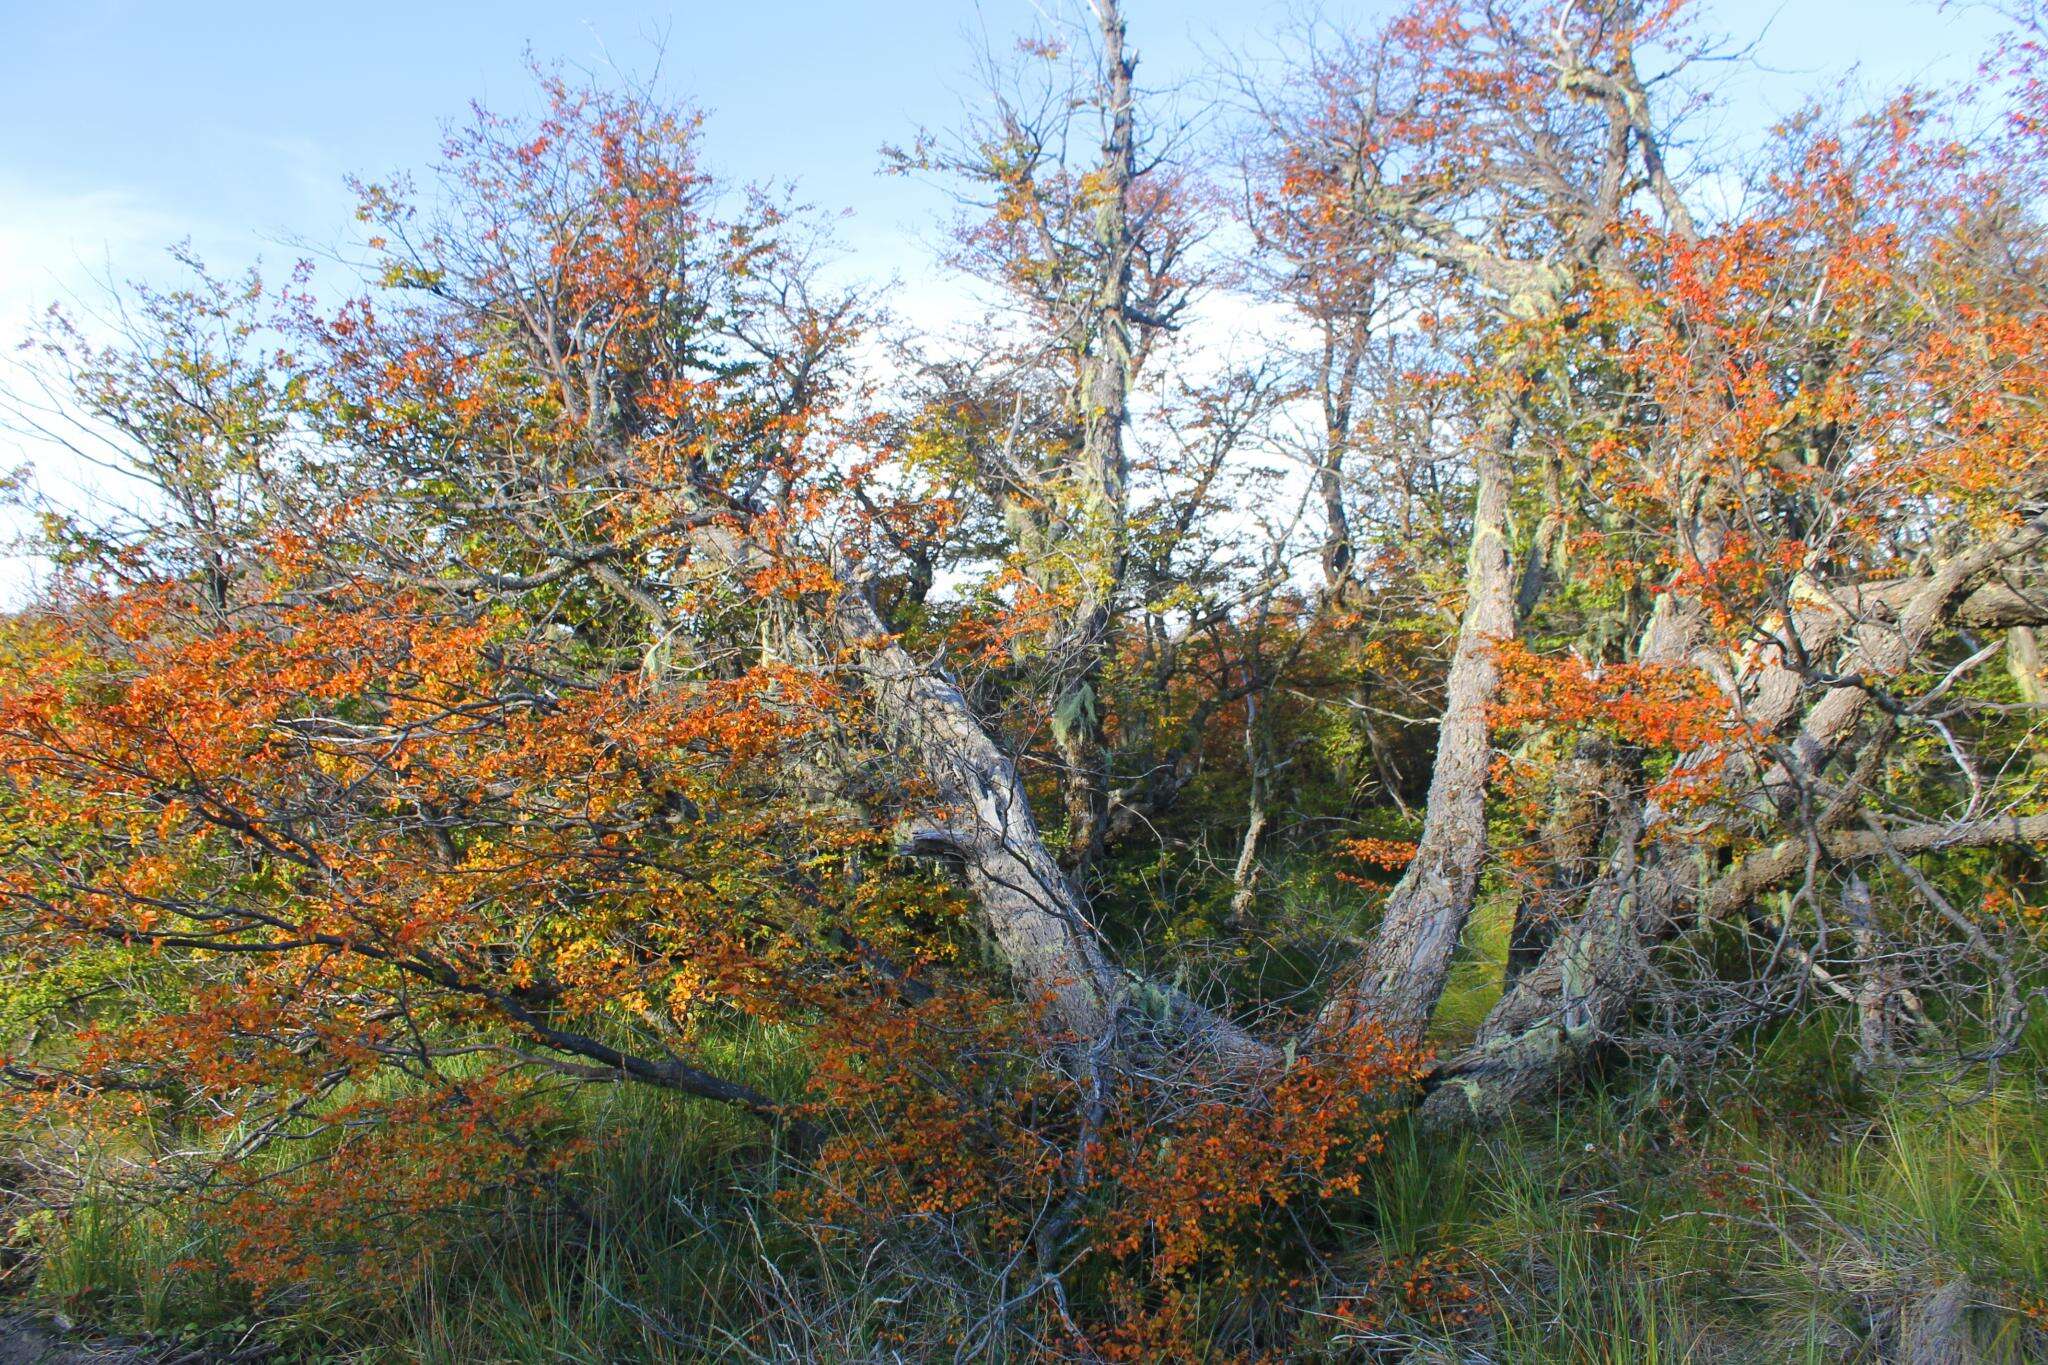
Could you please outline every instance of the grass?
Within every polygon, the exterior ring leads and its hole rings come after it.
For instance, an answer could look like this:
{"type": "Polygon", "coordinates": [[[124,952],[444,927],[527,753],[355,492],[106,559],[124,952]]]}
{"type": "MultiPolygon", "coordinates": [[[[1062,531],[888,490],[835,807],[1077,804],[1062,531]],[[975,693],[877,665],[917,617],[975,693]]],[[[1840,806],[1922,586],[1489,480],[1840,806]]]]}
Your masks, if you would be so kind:
{"type": "MultiPolygon", "coordinates": [[[[1384,1313],[1371,1335],[1305,1331],[1301,1358],[1514,1362],[1847,1361],[1890,1359],[1947,1287],[1965,1282],[1966,1320],[1987,1360],[2048,1359],[2048,1118],[2037,1092],[2048,1071],[2048,1027],[2037,1027],[1992,1090],[1971,1095],[1857,1075],[1835,1036],[1809,1024],[1765,1041],[1744,1083],[1658,1103],[1620,1078],[1522,1129],[1448,1142],[1397,1128],[1331,1268],[1333,1285],[1373,1291],[1384,1313]],[[1436,1264],[1485,1310],[1456,1324],[1409,1311],[1385,1288],[1390,1268],[1436,1264]]],[[[571,1123],[590,1143],[560,1208],[486,1220],[390,1291],[333,1286],[257,1305],[216,1270],[221,1256],[204,1224],[171,1209],[134,1211],[100,1199],[31,1230],[42,1254],[36,1296],[108,1327],[239,1340],[256,1321],[288,1360],[538,1362],[925,1359],[949,1336],[972,1341],[996,1291],[924,1248],[826,1248],[786,1215],[780,1195],[804,1179],[751,1123],[711,1106],[628,1087],[590,1087],[576,1094],[571,1123]]],[[[1452,1029],[1465,1028],[1484,1010],[1505,933],[1481,924],[1445,1007],[1452,1029]]],[[[786,1039],[751,1033],[722,1041],[722,1066],[777,1091],[795,1085],[797,1061],[786,1039]]]]}
{"type": "Polygon", "coordinates": [[[1486,1361],[1880,1360],[1931,1295],[1961,1276],[1970,1285],[1978,1340],[1989,1359],[2033,1360],[2048,1342],[2018,1309],[2038,1305],[2047,1250],[2048,1132],[2036,1107],[1997,1095],[1973,1107],[1952,1107],[1923,1094],[1888,1097],[1867,1129],[1845,1142],[1813,1141],[1745,1123],[1710,1123],[1690,1132],[1662,1120],[1623,1121],[1624,1097],[1595,1095],[1548,1129],[1527,1129],[1443,1147],[1410,1134],[1398,1138],[1373,1186],[1377,1223],[1366,1232],[1405,1255],[1456,1249],[1473,1265],[1499,1310],[1485,1339],[1462,1342],[1486,1361]]]}
{"type": "MultiPolygon", "coordinates": [[[[1774,1128],[1740,1105],[1690,1128],[1670,1115],[1634,1115],[1625,1092],[1594,1094],[1546,1126],[1446,1144],[1400,1129],[1374,1177],[1357,1245],[1377,1256],[1453,1255],[1490,1309],[1481,1328],[1446,1335],[1421,1322],[1395,1326],[1404,1347],[1464,1360],[1593,1362],[1877,1360],[1922,1299],[1959,1275],[1984,1304],[1978,1335],[1993,1358],[2026,1359],[2043,1341],[2016,1309],[2048,1281],[2048,1125],[2026,1097],[2003,1090],[1969,1106],[1924,1093],[1888,1096],[1859,1131],[1823,1140],[1774,1128]]],[[[796,1176],[758,1135],[709,1107],[619,1087],[591,1094],[578,1121],[595,1142],[576,1182],[579,1210],[513,1221],[446,1249],[392,1296],[323,1291],[260,1309],[205,1265],[216,1258],[202,1224],[88,1202],[47,1235],[38,1294],[113,1327],[237,1335],[260,1314],[270,1336],[301,1359],[530,1362],[732,1359],[883,1359],[907,1288],[925,1294],[918,1311],[934,1336],[972,1325],[973,1288],[828,1251],[808,1241],[781,1212],[775,1194],[796,1176]]]]}
{"type": "MultiPolygon", "coordinates": [[[[1884,1360],[1944,1286],[1966,1282],[1971,1325],[1986,1360],[2042,1359],[2043,1295],[2048,1283],[2048,1117],[2035,1096],[2048,1029],[2036,1028],[2033,1052],[1989,1093],[1962,1098],[1925,1083],[1862,1093],[1862,1105],[1783,1122],[1783,1100],[1813,1091],[1813,1076],[1759,1075],[1747,1092],[1704,1096],[1692,1104],[1646,1109],[1625,1089],[1594,1093],[1539,1126],[1446,1145],[1401,1133],[1374,1181],[1372,1237],[1403,1254],[1456,1249],[1476,1265],[1500,1310],[1479,1358],[1496,1361],[1884,1360]]],[[[1793,1037],[1766,1063],[1812,1062],[1814,1039],[1793,1037]]]]}
{"type": "Polygon", "coordinates": [[[1502,972],[1507,954],[1514,904],[1512,893],[1497,888],[1482,896],[1463,937],[1433,1021],[1438,1047],[1447,1052],[1469,1041],[1502,992],[1502,972]]]}

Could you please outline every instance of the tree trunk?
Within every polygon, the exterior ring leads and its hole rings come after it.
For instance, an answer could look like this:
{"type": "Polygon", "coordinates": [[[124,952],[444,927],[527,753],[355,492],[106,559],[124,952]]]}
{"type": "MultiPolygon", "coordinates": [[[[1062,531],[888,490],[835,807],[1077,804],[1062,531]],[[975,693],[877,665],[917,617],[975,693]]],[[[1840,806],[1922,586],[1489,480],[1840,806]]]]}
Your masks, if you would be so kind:
{"type": "Polygon", "coordinates": [[[2038,707],[2048,700],[2048,663],[2044,658],[2036,632],[2032,627],[2014,627],[2008,630],[2006,641],[2006,655],[2009,672],[2023,701],[2038,707]]]}
{"type": "MultiPolygon", "coordinates": [[[[1439,1084],[1422,1108],[1427,1125],[1498,1122],[1519,1106],[1553,1092],[1563,1076],[1620,1023],[1634,1006],[1649,967],[1645,944],[1651,929],[1671,923],[1685,901],[1712,900],[1695,886],[1683,894],[1675,870],[1688,862],[1686,847],[1663,828],[1665,813],[1644,802],[1637,817],[1621,821],[1608,867],[1589,892],[1585,911],[1488,1015],[1471,1047],[1439,1069],[1439,1084]]],[[[2036,516],[2009,533],[1956,554],[1925,578],[1835,596],[1880,629],[1881,648],[1873,651],[1859,638],[1857,653],[1866,662],[1902,668],[1941,621],[1978,614],[1998,620],[2004,598],[1970,591],[1975,580],[2001,562],[2036,549],[2048,536],[2048,517],[2036,516]]],[[[1870,697],[1864,686],[1831,686],[1805,715],[1787,763],[1776,764],[1760,779],[1765,792],[1795,794],[1833,756],[1870,697]]],[[[1803,697],[1793,665],[1773,650],[1748,681],[1749,721],[1765,734],[1789,723],[1803,697]]],[[[1669,595],[1662,599],[1637,657],[1644,663],[1674,663],[1694,656],[1700,632],[1692,606],[1669,595]]],[[[1749,890],[1732,874],[1712,889],[1747,895],[1767,884],[1763,871],[1786,875],[1804,863],[1804,846],[1795,841],[1756,861],[1759,875],[1749,890]]],[[[1815,639],[1833,639],[1829,626],[1809,616],[1815,639]]]]}
{"type": "Polygon", "coordinates": [[[842,590],[831,611],[829,639],[840,656],[857,668],[888,740],[933,787],[927,819],[907,837],[910,850],[955,859],[1001,956],[1024,998],[1045,1002],[1049,1022],[1079,1050],[1105,1051],[1128,1020],[1236,1065],[1266,1065],[1279,1055],[1232,1024],[1169,988],[1143,981],[1114,966],[1077,890],[1044,843],[1015,764],[995,743],[951,680],[916,661],[891,635],[863,588],[842,590]]]}
{"type": "Polygon", "coordinates": [[[1871,703],[1870,681],[1894,676],[1907,667],[1935,628],[1976,595],[1969,591],[1977,579],[2002,561],[2031,552],[2048,542],[2048,514],[2038,514],[2007,533],[1954,554],[1902,595],[1890,617],[1874,613],[1856,620],[1852,633],[1855,644],[1845,670],[1853,675],[1852,681],[1828,688],[1807,713],[1784,757],[1763,775],[1761,796],[1783,813],[1793,811],[1855,729],[1871,703]]]}
{"type": "Polygon", "coordinates": [[[1125,51],[1126,27],[1117,0],[1096,0],[1106,121],[1093,226],[1097,254],[1095,296],[1084,318],[1077,389],[1082,445],[1079,454],[1078,597],[1072,617],[1055,649],[1066,680],[1054,697],[1052,734],[1062,762],[1062,792],[1070,835],[1065,860],[1074,869],[1087,869],[1103,851],[1109,811],[1109,768],[1100,688],[1118,593],[1126,567],[1128,464],[1124,440],[1133,357],[1130,298],[1133,248],[1129,210],[1136,173],[1134,59],[1125,51]]]}
{"type": "Polygon", "coordinates": [[[1896,964],[1885,953],[1876,926],[1875,909],[1869,888],[1862,878],[1852,873],[1843,888],[1843,904],[1848,916],[1856,962],[1856,983],[1852,992],[1858,1015],[1858,1069],[1872,1070],[1894,1063],[1893,1029],[1894,1002],[1903,987],[1896,964]]]}
{"type": "Polygon", "coordinates": [[[1246,713],[1244,731],[1248,772],[1247,825],[1233,873],[1233,892],[1229,917],[1230,927],[1242,931],[1250,926],[1260,868],[1259,856],[1269,820],[1266,804],[1267,783],[1263,741],[1259,729],[1259,695],[1253,690],[1245,699],[1246,713]]]}
{"type": "Polygon", "coordinates": [[[1348,321],[1328,316],[1322,322],[1323,341],[1317,378],[1324,422],[1324,440],[1316,475],[1325,521],[1321,559],[1324,595],[1341,610],[1350,600],[1356,556],[1345,500],[1345,457],[1350,448],[1354,406],[1359,371],[1370,332],[1368,320],[1372,305],[1369,290],[1362,314],[1348,321]]]}
{"type": "Polygon", "coordinates": [[[1318,1019],[1318,1033],[1340,1032],[1361,1017],[1375,1017],[1393,1037],[1419,1037],[1442,992],[1454,952],[1472,908],[1486,843],[1484,809],[1490,764],[1486,714],[1498,682],[1497,646],[1514,633],[1513,586],[1507,539],[1512,474],[1511,455],[1518,425],[1515,395],[1504,390],[1492,397],[1477,440],[1477,485],[1466,571],[1467,598],[1449,676],[1423,831],[1417,854],[1388,898],[1383,920],[1360,962],[1318,1019]]]}
{"type": "Polygon", "coordinates": [[[881,726],[933,789],[929,821],[910,836],[913,849],[955,857],[1001,954],[1027,998],[1043,998],[1056,1025],[1080,1040],[1093,1042],[1112,1031],[1127,985],[1112,967],[1076,889],[1046,849],[1015,765],[991,739],[954,683],[920,664],[895,641],[864,591],[850,588],[839,596],[831,621],[834,642],[857,662],[881,726]]]}
{"type": "MultiPolygon", "coordinates": [[[[1496,1122],[1519,1106],[1550,1092],[1567,1066],[1585,1054],[1633,1004],[1648,966],[1641,925],[1670,915],[1673,900],[1662,848],[1655,842],[1639,852],[1645,827],[1659,818],[1634,784],[1615,783],[1608,798],[1611,848],[1606,867],[1590,886],[1580,916],[1554,937],[1535,964],[1524,972],[1485,1018],[1472,1045],[1439,1070],[1437,1087],[1423,1106],[1424,1122],[1436,1127],[1463,1121],[1496,1122]]],[[[1699,618],[1688,602],[1668,593],[1659,602],[1636,653],[1641,662],[1674,664],[1691,656],[1699,634],[1699,618]]]]}
{"type": "Polygon", "coordinates": [[[1557,770],[1550,811],[1540,837],[1545,860],[1534,881],[1518,900],[1512,925],[1504,978],[1509,986],[1535,965],[1554,937],[1565,903],[1575,900],[1592,876],[1607,816],[1602,804],[1617,776],[1617,755],[1606,741],[1586,738],[1557,770]]]}

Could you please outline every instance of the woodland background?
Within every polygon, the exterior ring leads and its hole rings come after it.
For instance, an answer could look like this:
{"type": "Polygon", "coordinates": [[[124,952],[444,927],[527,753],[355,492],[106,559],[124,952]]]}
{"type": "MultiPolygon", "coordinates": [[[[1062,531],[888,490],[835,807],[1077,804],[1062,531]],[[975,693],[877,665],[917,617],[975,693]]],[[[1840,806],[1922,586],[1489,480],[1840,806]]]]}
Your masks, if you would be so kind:
{"type": "Polygon", "coordinates": [[[947,191],[934,257],[995,303],[972,327],[916,328],[845,271],[834,216],[784,186],[715,175],[746,143],[647,82],[537,62],[523,109],[473,108],[418,174],[360,181],[350,247],[275,275],[218,273],[179,247],[182,284],[129,284],[46,317],[6,389],[9,423],[118,477],[133,496],[72,502],[13,484],[45,576],[0,627],[0,1172],[5,1288],[23,1304],[184,1359],[2025,1360],[2048,1355],[2048,1027],[2042,1020],[2048,832],[2048,302],[2042,270],[2048,43],[2038,7],[2009,6],[1971,84],[1862,94],[1834,88],[1766,134],[1742,135],[1713,75],[1746,57],[1708,6],[1635,0],[1423,0],[1366,26],[1303,18],[1268,53],[1216,56],[1199,101],[1149,88],[1118,0],[1088,0],[980,53],[961,119],[883,149],[884,169],[947,191]]]}

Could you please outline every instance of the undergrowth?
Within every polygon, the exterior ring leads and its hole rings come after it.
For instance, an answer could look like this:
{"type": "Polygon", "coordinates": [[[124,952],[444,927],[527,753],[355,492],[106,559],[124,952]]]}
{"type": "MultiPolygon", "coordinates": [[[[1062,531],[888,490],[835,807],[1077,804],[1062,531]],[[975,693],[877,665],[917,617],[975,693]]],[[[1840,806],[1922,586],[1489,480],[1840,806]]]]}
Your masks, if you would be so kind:
{"type": "MultiPolygon", "coordinates": [[[[1875,1361],[1897,1358],[1928,1313],[1959,1315],[1986,1359],[2021,1361],[2048,1354],[2048,1123],[2036,1091],[2048,1068],[2048,1027],[2037,1026],[1991,1088],[1966,1091],[1857,1073],[1838,1040],[1809,1025],[1764,1040],[1748,1077],[1705,1094],[1671,1094],[1622,1073],[1532,1127],[1450,1142],[1396,1123],[1354,1198],[1333,1207],[1317,1297],[1294,1305],[1283,1358],[1500,1362],[1875,1361]]],[[[16,1225],[11,1242],[29,1257],[12,1281],[22,1298],[101,1328],[230,1346],[260,1337],[280,1360],[460,1362],[891,1360],[958,1356],[1022,1360],[1058,1354],[1058,1342],[1007,1323],[1001,1298],[1017,1286],[951,1257],[839,1235],[796,1213],[815,1179],[753,1123],[703,1103],[623,1086],[574,1090],[560,1121],[580,1139],[579,1155],[547,1199],[485,1207],[399,1283],[369,1289],[340,1277],[257,1298],[225,1272],[219,1232],[191,1203],[138,1209],[108,1194],[16,1225]]],[[[760,1034],[727,1046],[755,1083],[785,1091],[796,1083],[794,1048],[760,1034]]],[[[1182,1307],[1219,1334],[1215,1359],[1232,1359],[1228,1295],[1193,1293],[1182,1307]]]]}

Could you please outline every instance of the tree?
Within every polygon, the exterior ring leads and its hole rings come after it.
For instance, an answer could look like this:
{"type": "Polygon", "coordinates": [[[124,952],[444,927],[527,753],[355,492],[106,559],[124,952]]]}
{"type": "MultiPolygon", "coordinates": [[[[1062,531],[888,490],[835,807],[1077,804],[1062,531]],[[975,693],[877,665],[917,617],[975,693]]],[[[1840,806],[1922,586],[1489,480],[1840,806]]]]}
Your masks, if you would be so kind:
{"type": "MultiPolygon", "coordinates": [[[[1648,497],[1663,544],[1623,549],[1615,559],[1663,571],[1626,672],[1592,686],[1631,770],[1607,796],[1604,865],[1578,896],[1583,907],[1489,1018],[1434,1111],[1491,1114],[1548,1090],[1557,1067],[1627,1032],[1659,942],[1696,943],[1727,915],[1774,945],[1763,978],[1702,1019],[1683,1007],[1665,1046],[1684,1052],[1781,1005],[1779,964],[1795,968],[1795,995],[1813,987],[1860,1004],[1871,1037],[1895,1008],[1929,1021],[1883,963],[1912,958],[1933,978],[1956,969],[1957,954],[2012,990],[2006,957],[1902,859],[1907,851],[2031,837],[2011,794],[1991,826],[1971,821],[1991,798],[1959,744],[1949,774],[1893,747],[1922,717],[1935,697],[1984,660],[1953,656],[1945,632],[2030,614],[2011,576],[2040,546],[2036,438],[2014,402],[2028,387],[2038,296],[2027,279],[2038,231],[2020,227],[1998,169],[1941,135],[1909,97],[1853,131],[1798,124],[1746,214],[1701,228],[1676,209],[1640,233],[1642,282],[1626,288],[1618,364],[1654,419],[1603,449],[1627,454],[1631,473],[1602,470],[1633,518],[1648,497]],[[1873,855],[1927,904],[1947,948],[1878,946],[1856,866],[1873,855]],[[1674,712],[1622,720],[1623,694],[1652,677],[1671,680],[1674,712]],[[1916,657],[1950,678],[1920,701],[1891,697],[1880,680],[1909,673],[1916,657]],[[1802,930],[1757,908],[1757,896],[1785,879],[1797,879],[1802,930]],[[1721,843],[1725,876],[1693,869],[1701,838],[1721,843]],[[1958,804],[1939,794],[1960,779],[1970,795],[1958,804]],[[1987,231],[2006,245],[1980,255],[1987,231]]],[[[1633,68],[1573,75],[1575,87],[1621,111],[1646,107],[1633,68]]],[[[1946,1047],[1995,1052],[2016,1018],[2008,996],[1985,1042],[1958,1019],[1946,1047]]],[[[1546,677],[1544,712],[1570,714],[1546,677]]]]}
{"type": "Polygon", "coordinates": [[[972,455],[978,478],[1001,510],[1024,573],[1055,611],[1045,637],[1052,741],[1061,758],[1070,865],[1083,868],[1101,854],[1109,813],[1103,681],[1130,558],[1130,458],[1126,447],[1133,380],[1144,358],[1186,305],[1190,229],[1180,183],[1170,166],[1145,159],[1134,53],[1128,50],[1126,21],[1116,0],[1092,0],[1093,25],[1026,41],[1010,66],[988,60],[986,78],[992,111],[976,118],[950,143],[922,133],[910,150],[891,153],[897,170],[936,174],[961,186],[968,207],[951,261],[994,286],[1021,309],[1023,333],[1013,367],[1053,374],[1058,407],[1025,426],[1030,386],[1011,379],[1012,410],[979,433],[972,455]],[[1082,144],[1099,142],[1091,164],[1083,164],[1082,144]]]}
{"type": "Polygon", "coordinates": [[[1239,262],[1216,195],[1141,100],[1121,8],[1096,0],[1087,22],[991,67],[989,113],[892,161],[964,188],[951,256],[1011,310],[977,339],[904,338],[884,376],[861,366],[881,309],[823,281],[818,220],[790,199],[724,186],[701,169],[699,118],[650,95],[542,75],[536,116],[474,115],[430,187],[359,185],[370,280],[338,307],[249,278],[134,295],[110,344],[59,318],[44,335],[45,398],[15,414],[50,427],[63,413],[149,496],[112,520],[45,509],[57,577],[0,650],[0,898],[27,1007],[6,1019],[6,1081],[47,1136],[143,1130],[153,1171],[234,1204],[244,1273],[279,1281],[372,1224],[433,1231],[438,1210],[485,1190],[548,1191],[569,1157],[549,1126],[558,1087],[633,1082],[740,1109],[817,1162],[811,1193],[834,1228],[951,1219],[952,1253],[998,1265],[999,1301],[1131,1354],[1193,1350],[1178,1324],[1213,1280],[1280,1314],[1315,1277],[1323,1224],[1419,1082],[1430,1122],[1498,1121],[1610,1048],[1708,1066],[1762,1022],[1819,1002],[1851,1011],[1865,1068],[1995,1063],[2017,1044],[2039,955],[2008,884],[2040,875],[2037,746],[2045,459],[2038,92],[2024,54],[2005,122],[1973,144],[1913,94],[1860,121],[1809,114],[1781,129],[1734,208],[1705,194],[1683,74],[1704,53],[1679,5],[1421,2],[1366,39],[1318,38],[1280,78],[1241,78],[1239,262]],[[1432,1016],[1487,885],[1516,907],[1504,991],[1471,1045],[1423,1074],[1432,1016]],[[1228,270],[1285,315],[1269,356],[1228,366],[1169,343],[1228,270]],[[1262,869],[1284,862],[1346,888],[1334,913],[1261,921],[1262,869]],[[721,1039],[785,1038],[804,1078],[750,1077],[719,1061],[721,1039]],[[1401,871],[1391,889],[1340,869],[1344,858],[1401,871]]]}

